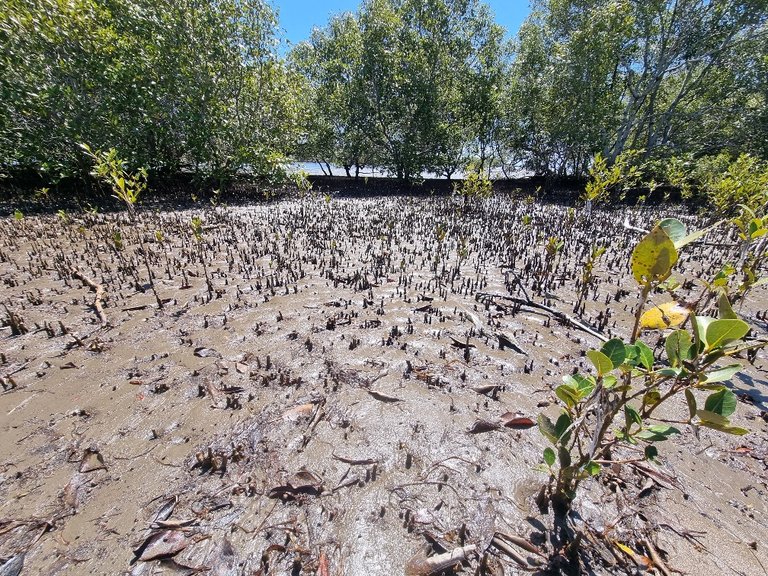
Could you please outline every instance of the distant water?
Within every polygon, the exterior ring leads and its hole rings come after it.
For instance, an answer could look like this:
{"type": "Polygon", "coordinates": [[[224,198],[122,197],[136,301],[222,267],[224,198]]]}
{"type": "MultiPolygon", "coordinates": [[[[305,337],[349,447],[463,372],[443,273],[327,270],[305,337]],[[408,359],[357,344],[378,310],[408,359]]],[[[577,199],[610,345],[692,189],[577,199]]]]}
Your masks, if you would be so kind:
{"type": "MultiPolygon", "coordinates": [[[[301,170],[312,176],[320,176],[329,174],[327,168],[316,162],[295,162],[288,165],[288,171],[293,172],[301,170]]],[[[389,177],[395,176],[382,169],[373,168],[368,165],[360,169],[359,176],[362,178],[369,177],[389,177]]],[[[519,170],[509,174],[510,178],[525,178],[533,175],[530,171],[519,170]]],[[[333,176],[347,176],[344,168],[340,166],[332,165],[330,166],[333,176]]],[[[445,175],[439,175],[429,172],[424,172],[420,174],[420,178],[439,179],[445,179],[445,175]]],[[[500,169],[496,168],[491,171],[491,179],[504,179],[504,174],[500,169]]],[[[460,171],[455,173],[453,177],[457,179],[463,178],[464,173],[460,171]]],[[[350,169],[350,173],[354,176],[354,169],[350,169]]]]}

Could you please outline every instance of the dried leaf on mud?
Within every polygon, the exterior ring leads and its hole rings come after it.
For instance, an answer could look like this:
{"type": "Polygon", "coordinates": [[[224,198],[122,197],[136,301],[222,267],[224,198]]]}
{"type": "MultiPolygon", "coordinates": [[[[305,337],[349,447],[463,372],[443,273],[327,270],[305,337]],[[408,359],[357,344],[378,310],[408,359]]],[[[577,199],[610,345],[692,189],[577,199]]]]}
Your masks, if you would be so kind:
{"type": "Polygon", "coordinates": [[[163,570],[163,574],[173,574],[179,576],[189,576],[200,573],[209,573],[210,569],[206,566],[196,567],[188,566],[172,558],[160,559],[159,564],[163,570]]]}
{"type": "Polygon", "coordinates": [[[175,495],[164,502],[159,508],[152,522],[159,522],[167,520],[171,515],[178,501],[178,497],[179,496],[175,495]]]}
{"type": "Polygon", "coordinates": [[[194,349],[194,355],[198,357],[205,358],[211,357],[216,358],[221,358],[222,356],[215,350],[210,348],[204,347],[199,347],[194,349]]]}
{"type": "Polygon", "coordinates": [[[468,433],[475,434],[483,433],[501,429],[501,424],[480,419],[475,422],[468,430],[468,433]]]}
{"type": "Polygon", "coordinates": [[[431,576],[452,567],[466,559],[467,555],[475,551],[476,547],[473,545],[468,545],[445,553],[432,556],[428,558],[421,552],[412,557],[406,565],[405,570],[406,576],[431,576]]]}
{"type": "Polygon", "coordinates": [[[83,484],[83,477],[76,473],[65,487],[61,496],[61,500],[67,507],[73,511],[77,511],[80,503],[80,489],[83,484]]]}
{"type": "Polygon", "coordinates": [[[188,546],[189,541],[183,532],[174,530],[164,530],[150,535],[134,553],[139,560],[146,561],[173,556],[188,546]]]}
{"type": "Polygon", "coordinates": [[[284,485],[278,486],[271,489],[269,493],[269,498],[277,498],[290,499],[299,494],[319,495],[322,491],[324,486],[323,479],[317,475],[305,469],[301,469],[284,485]]]}
{"type": "Polygon", "coordinates": [[[501,422],[503,426],[516,429],[527,429],[536,425],[535,421],[528,417],[522,416],[518,414],[510,412],[506,412],[501,417],[501,422]]]}
{"type": "Polygon", "coordinates": [[[305,416],[310,416],[314,409],[315,405],[311,403],[296,406],[285,411],[282,416],[283,420],[294,422],[305,416]]]}
{"type": "Polygon", "coordinates": [[[484,385],[473,387],[472,386],[472,390],[480,394],[487,395],[493,399],[497,399],[500,390],[501,392],[502,386],[495,384],[489,385],[484,385]]]}
{"type": "Polygon", "coordinates": [[[207,559],[206,563],[212,567],[209,573],[212,576],[228,576],[233,573],[236,565],[236,553],[230,541],[225,536],[207,559]]]}

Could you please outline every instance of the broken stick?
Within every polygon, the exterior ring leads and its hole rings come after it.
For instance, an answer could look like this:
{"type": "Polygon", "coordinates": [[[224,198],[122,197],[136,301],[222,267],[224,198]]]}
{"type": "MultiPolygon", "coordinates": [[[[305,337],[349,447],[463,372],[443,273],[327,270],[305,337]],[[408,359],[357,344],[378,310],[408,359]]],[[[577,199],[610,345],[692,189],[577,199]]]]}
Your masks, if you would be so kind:
{"type": "Polygon", "coordinates": [[[106,293],[102,285],[97,283],[87,276],[83,274],[77,269],[73,269],[71,272],[72,277],[81,281],[88,286],[91,290],[95,292],[94,304],[93,305],[97,315],[102,325],[107,325],[108,323],[102,304],[102,300],[105,298],[106,293]]]}

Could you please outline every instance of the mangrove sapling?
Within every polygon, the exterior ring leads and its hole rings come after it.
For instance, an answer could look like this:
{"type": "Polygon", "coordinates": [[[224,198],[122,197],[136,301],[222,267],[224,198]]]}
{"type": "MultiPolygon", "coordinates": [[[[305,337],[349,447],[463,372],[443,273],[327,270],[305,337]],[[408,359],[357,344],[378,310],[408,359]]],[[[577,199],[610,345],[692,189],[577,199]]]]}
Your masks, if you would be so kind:
{"type": "Polygon", "coordinates": [[[765,261],[768,237],[768,216],[757,216],[753,210],[746,206],[741,206],[741,214],[732,220],[738,231],[738,236],[742,243],[740,257],[738,265],[741,272],[741,280],[736,292],[733,297],[734,302],[743,299],[750,290],[768,282],[768,278],[758,278],[759,272],[765,261]]]}
{"type": "Polygon", "coordinates": [[[466,214],[469,208],[471,203],[478,199],[485,199],[490,197],[493,191],[493,183],[488,177],[478,171],[474,165],[471,164],[466,167],[466,174],[464,179],[460,182],[454,183],[453,188],[454,194],[462,197],[462,214],[466,214]]]}
{"type": "Polygon", "coordinates": [[[578,287],[579,291],[578,298],[574,306],[573,313],[577,313],[582,304],[586,299],[588,292],[594,281],[594,268],[601,256],[605,253],[606,249],[604,246],[593,246],[587,259],[584,263],[578,287]]]}
{"type": "Polygon", "coordinates": [[[599,152],[595,157],[593,163],[589,170],[589,180],[581,197],[585,204],[585,217],[591,218],[592,209],[595,205],[608,202],[613,195],[623,196],[625,192],[642,181],[642,170],[635,164],[643,151],[627,150],[617,156],[612,164],[599,152]]]}
{"type": "Polygon", "coordinates": [[[542,491],[539,502],[542,506],[551,502],[557,514],[563,517],[576,497],[581,481],[599,474],[603,466],[618,463],[611,458],[611,450],[621,444],[639,454],[622,462],[635,462],[654,459],[658,453],[655,444],[681,432],[673,424],[706,427],[734,435],[746,434],[747,430],[733,425],[729,419],[736,409],[737,396],[723,383],[731,379],[742,367],[735,363],[721,366],[717,363],[764,344],[743,341],[751,327],[733,313],[725,292],[721,292],[721,304],[717,318],[699,315],[696,310],[698,304],[671,301],[646,309],[650,297],[669,280],[680,248],[700,237],[700,232],[687,235],[683,223],[668,218],[655,227],[636,246],[631,257],[631,269],[640,291],[640,301],[635,312],[631,334],[627,340],[614,338],[586,353],[594,368],[594,374],[576,374],[565,376],[555,392],[563,406],[555,422],[543,413],[538,418],[539,430],[551,444],[543,453],[545,468],[550,474],[549,482],[542,491]],[[656,416],[658,408],[675,398],[685,398],[688,408],[688,419],[678,421],[663,420],[656,416]],[[665,337],[665,359],[656,358],[653,351],[640,337],[643,329],[652,327],[670,330],[665,337]],[[708,393],[702,406],[697,395],[708,393]]]}
{"type": "MultiPolygon", "coordinates": [[[[94,152],[87,144],[79,145],[95,163],[91,174],[110,185],[115,198],[123,202],[127,208],[130,224],[135,227],[138,223],[137,206],[139,196],[147,189],[147,173],[146,168],[140,168],[136,173],[132,173],[127,170],[126,162],[119,157],[116,149],[112,148],[106,152],[98,150],[94,152]]],[[[149,261],[148,249],[140,229],[138,235],[141,255],[147,271],[149,284],[157,303],[159,309],[163,309],[163,303],[157,292],[149,261]]],[[[117,241],[115,243],[117,250],[121,251],[117,241]]],[[[119,229],[115,234],[120,235],[119,229]]],[[[122,239],[118,238],[121,246],[122,239]]]]}
{"type": "Polygon", "coordinates": [[[203,226],[202,219],[198,216],[194,216],[191,220],[190,225],[196,243],[198,247],[200,261],[202,262],[208,294],[208,300],[210,301],[213,297],[213,287],[207,267],[205,255],[203,248],[204,241],[203,234],[203,226]]]}
{"type": "Polygon", "coordinates": [[[547,240],[544,247],[545,254],[543,263],[536,276],[535,291],[540,295],[550,288],[552,281],[552,274],[555,268],[556,258],[558,262],[564,246],[564,242],[555,236],[551,236],[547,240]]]}

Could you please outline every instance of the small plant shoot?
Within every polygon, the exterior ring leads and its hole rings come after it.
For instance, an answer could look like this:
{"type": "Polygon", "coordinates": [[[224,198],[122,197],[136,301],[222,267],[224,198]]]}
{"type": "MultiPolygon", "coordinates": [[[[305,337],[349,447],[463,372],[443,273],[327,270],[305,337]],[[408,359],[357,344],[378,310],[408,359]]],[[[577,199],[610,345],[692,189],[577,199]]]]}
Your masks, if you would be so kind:
{"type": "Polygon", "coordinates": [[[651,306],[649,298],[668,281],[679,258],[678,250],[702,235],[698,233],[689,235],[680,220],[663,220],[639,241],[631,254],[631,271],[640,293],[640,300],[631,334],[627,339],[614,338],[604,343],[601,348],[587,351],[586,355],[592,365],[591,373],[567,375],[555,390],[562,407],[556,419],[542,413],[538,418],[539,430],[552,445],[544,449],[543,460],[551,478],[542,497],[562,509],[571,506],[582,480],[600,473],[602,466],[612,463],[612,451],[622,445],[642,449],[639,456],[630,461],[653,459],[659,454],[655,444],[681,433],[681,426],[704,427],[735,435],[748,434],[746,429],[733,425],[729,419],[736,410],[737,396],[724,384],[739,372],[742,365],[727,361],[734,356],[763,344],[744,341],[751,327],[737,318],[730,305],[724,283],[718,284],[719,314],[716,318],[700,314],[698,303],[677,302],[671,290],[672,300],[651,306]],[[658,419],[660,409],[671,401],[685,401],[689,417],[675,426],[658,419]],[[658,358],[641,336],[645,333],[656,340],[660,330],[664,338],[664,354],[658,358]]]}

